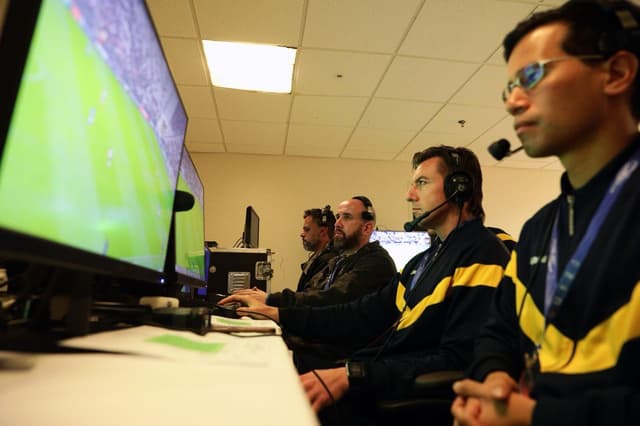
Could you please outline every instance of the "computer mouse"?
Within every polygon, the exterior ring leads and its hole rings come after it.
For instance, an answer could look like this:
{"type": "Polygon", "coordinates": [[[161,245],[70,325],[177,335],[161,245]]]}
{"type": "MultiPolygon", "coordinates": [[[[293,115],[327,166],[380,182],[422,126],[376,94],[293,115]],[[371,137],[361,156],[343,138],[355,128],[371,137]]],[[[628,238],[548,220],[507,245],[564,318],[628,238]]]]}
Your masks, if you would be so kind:
{"type": "Polygon", "coordinates": [[[221,304],[217,304],[216,306],[226,310],[231,310],[235,311],[238,308],[242,306],[243,305],[239,302],[227,302],[229,303],[221,304]]]}
{"type": "Polygon", "coordinates": [[[238,302],[230,302],[223,304],[216,304],[214,308],[211,311],[212,314],[226,317],[236,319],[241,317],[236,313],[236,309],[242,306],[242,304],[238,302]]]}

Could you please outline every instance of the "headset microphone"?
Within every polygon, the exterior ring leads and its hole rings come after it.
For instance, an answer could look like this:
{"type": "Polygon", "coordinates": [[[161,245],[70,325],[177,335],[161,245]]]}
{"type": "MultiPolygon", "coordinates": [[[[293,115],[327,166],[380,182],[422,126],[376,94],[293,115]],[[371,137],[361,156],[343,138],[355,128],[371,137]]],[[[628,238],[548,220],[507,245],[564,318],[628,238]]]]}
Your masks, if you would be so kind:
{"type": "Polygon", "coordinates": [[[434,208],[420,215],[409,222],[406,222],[403,227],[406,232],[410,232],[414,230],[417,225],[423,220],[436,211],[445,205],[455,197],[459,193],[456,190],[452,195],[443,202],[434,208]]]}
{"type": "Polygon", "coordinates": [[[522,145],[514,150],[510,150],[510,142],[506,139],[503,138],[489,145],[488,150],[491,155],[497,160],[499,161],[506,157],[511,155],[523,149],[522,145]]]}

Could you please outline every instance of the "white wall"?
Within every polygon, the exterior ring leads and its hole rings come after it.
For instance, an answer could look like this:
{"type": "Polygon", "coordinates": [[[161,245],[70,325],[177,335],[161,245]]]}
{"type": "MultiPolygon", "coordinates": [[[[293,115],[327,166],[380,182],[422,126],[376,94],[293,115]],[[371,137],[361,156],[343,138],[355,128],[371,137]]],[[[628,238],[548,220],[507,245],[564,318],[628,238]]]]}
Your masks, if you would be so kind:
{"type": "MultiPolygon", "coordinates": [[[[193,159],[205,188],[205,239],[218,241],[220,247],[231,247],[242,234],[245,208],[250,203],[260,215],[260,246],[275,251],[272,264],[275,273],[271,285],[272,292],[295,286],[300,272],[300,264],[309,254],[303,250],[299,236],[303,210],[330,204],[334,210],[340,202],[354,195],[366,195],[371,199],[377,213],[379,229],[399,230],[411,217],[410,205],[404,199],[411,175],[410,162],[386,162],[371,160],[348,160],[230,154],[192,153],[193,159]]],[[[517,237],[524,221],[544,203],[557,196],[559,172],[488,167],[483,169],[484,183],[484,205],[487,216],[486,224],[499,226],[517,237]]]]}

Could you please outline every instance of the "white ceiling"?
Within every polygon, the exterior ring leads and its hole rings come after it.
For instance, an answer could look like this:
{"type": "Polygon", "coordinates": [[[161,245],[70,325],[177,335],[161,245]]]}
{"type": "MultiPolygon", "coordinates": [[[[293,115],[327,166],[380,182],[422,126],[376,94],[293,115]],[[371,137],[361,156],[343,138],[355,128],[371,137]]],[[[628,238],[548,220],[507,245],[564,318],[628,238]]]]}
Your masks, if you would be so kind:
{"type": "Polygon", "coordinates": [[[438,144],[466,146],[475,152],[484,166],[560,169],[556,159],[530,159],[521,152],[498,164],[487,152],[487,145],[505,136],[516,146],[517,139],[499,97],[506,77],[501,46],[502,36],[519,21],[538,9],[562,4],[564,0],[147,0],[173,74],[189,117],[186,143],[190,152],[243,153],[274,155],[409,161],[414,152],[438,144]],[[201,43],[202,39],[275,44],[298,48],[292,94],[269,94],[211,87],[201,43]]]}

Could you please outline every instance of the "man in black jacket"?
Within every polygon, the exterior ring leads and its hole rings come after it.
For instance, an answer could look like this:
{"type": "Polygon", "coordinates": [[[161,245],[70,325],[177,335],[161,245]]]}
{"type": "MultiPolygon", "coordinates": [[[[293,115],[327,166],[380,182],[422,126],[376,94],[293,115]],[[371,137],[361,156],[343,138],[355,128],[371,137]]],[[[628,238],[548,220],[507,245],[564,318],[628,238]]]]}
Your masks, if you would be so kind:
{"type": "Polygon", "coordinates": [[[373,425],[378,423],[374,404],[377,399],[397,399],[410,396],[415,376],[432,371],[465,369],[471,361],[475,333],[483,323],[495,289],[503,274],[503,268],[508,259],[508,251],[492,232],[483,226],[484,214],[482,206],[482,176],[477,157],[468,149],[439,146],[415,154],[413,161],[413,182],[407,194],[417,221],[422,217],[421,227],[434,230],[440,242],[409,261],[400,277],[378,291],[347,304],[322,307],[297,307],[279,310],[257,306],[250,297],[236,295],[235,299],[249,306],[238,311],[259,311],[279,320],[285,332],[331,343],[356,342],[361,349],[336,367],[303,374],[301,378],[309,400],[324,424],[373,425]],[[331,407],[336,400],[338,409],[331,407]],[[333,417],[339,412],[339,420],[333,417]]]}
{"type": "MultiPolygon", "coordinates": [[[[370,200],[364,196],[355,196],[342,202],[338,206],[334,228],[333,246],[339,255],[329,260],[324,268],[311,277],[303,291],[295,291],[288,289],[279,292],[268,294],[258,289],[247,289],[239,291],[235,295],[248,295],[254,299],[254,303],[258,303],[281,308],[297,306],[323,306],[348,302],[378,289],[390,281],[396,273],[396,267],[388,253],[377,241],[371,242],[370,238],[376,223],[375,211],[370,200]]],[[[219,303],[227,303],[230,299],[223,299],[219,303]]]]}
{"type": "Polygon", "coordinates": [[[314,284],[310,284],[311,279],[319,272],[325,268],[330,260],[334,258],[338,253],[333,247],[332,241],[334,236],[335,216],[328,204],[324,209],[317,208],[305,210],[303,216],[304,221],[300,235],[304,249],[311,252],[309,259],[301,265],[302,271],[296,289],[299,292],[312,288],[314,284]]]}
{"type": "Polygon", "coordinates": [[[606,7],[603,2],[573,0],[558,8],[532,15],[507,35],[503,43],[510,79],[503,95],[507,110],[514,118],[514,126],[527,154],[533,157],[557,155],[566,170],[561,179],[561,195],[538,211],[525,225],[496,296],[487,327],[478,340],[471,378],[453,386],[459,396],[451,407],[459,425],[640,425],[640,247],[640,137],[638,130],[640,115],[640,8],[627,1],[617,1],[606,7]]]}

